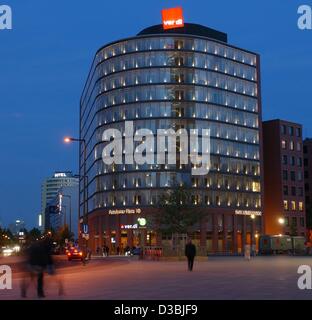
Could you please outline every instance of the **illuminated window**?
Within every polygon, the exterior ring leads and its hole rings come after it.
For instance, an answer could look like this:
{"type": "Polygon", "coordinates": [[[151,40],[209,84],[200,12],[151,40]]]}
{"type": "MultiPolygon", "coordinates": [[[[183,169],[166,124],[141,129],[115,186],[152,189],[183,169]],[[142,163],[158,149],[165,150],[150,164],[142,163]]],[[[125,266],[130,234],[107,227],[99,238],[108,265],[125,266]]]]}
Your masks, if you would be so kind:
{"type": "Polygon", "coordinates": [[[290,141],[290,150],[293,151],[294,149],[294,142],[292,141],[290,141]]]}
{"type": "Polygon", "coordinates": [[[192,195],[191,199],[192,197],[192,202],[195,206],[196,205],[200,203],[200,199],[199,195],[192,195]]]}
{"type": "Polygon", "coordinates": [[[288,201],[286,200],[284,200],[284,210],[288,211],[289,207],[288,206],[288,201]]]}
{"type": "Polygon", "coordinates": [[[260,183],[258,182],[253,182],[252,184],[252,188],[253,192],[260,192],[260,183]]]}
{"type": "Polygon", "coordinates": [[[291,210],[294,211],[296,210],[296,202],[295,201],[291,201],[291,210]]]}
{"type": "Polygon", "coordinates": [[[175,49],[183,49],[184,45],[184,41],[182,40],[175,40],[174,45],[175,49]]]}
{"type": "Polygon", "coordinates": [[[303,211],[303,202],[299,202],[299,211],[303,211]]]}
{"type": "Polygon", "coordinates": [[[135,195],[133,200],[135,201],[133,201],[135,205],[137,205],[141,204],[141,196],[139,195],[135,195]]]}
{"type": "Polygon", "coordinates": [[[282,140],[282,149],[286,149],[287,145],[287,144],[285,140],[282,140]]]}

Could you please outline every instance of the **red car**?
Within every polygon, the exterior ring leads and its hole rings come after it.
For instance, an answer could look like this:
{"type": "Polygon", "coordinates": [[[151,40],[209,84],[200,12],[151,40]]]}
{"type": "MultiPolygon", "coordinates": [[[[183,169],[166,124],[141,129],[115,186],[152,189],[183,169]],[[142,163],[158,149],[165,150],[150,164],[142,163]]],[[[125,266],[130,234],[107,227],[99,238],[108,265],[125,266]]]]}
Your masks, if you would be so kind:
{"type": "Polygon", "coordinates": [[[83,261],[83,253],[80,249],[76,248],[70,248],[67,253],[68,261],[70,261],[75,259],[79,259],[79,260],[83,261]]]}

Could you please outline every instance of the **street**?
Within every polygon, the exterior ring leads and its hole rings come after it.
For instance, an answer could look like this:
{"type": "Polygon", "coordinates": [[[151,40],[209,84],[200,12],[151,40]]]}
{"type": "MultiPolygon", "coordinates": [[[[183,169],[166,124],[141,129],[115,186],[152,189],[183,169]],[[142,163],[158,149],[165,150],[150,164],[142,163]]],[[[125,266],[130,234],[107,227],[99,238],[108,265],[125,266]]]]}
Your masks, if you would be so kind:
{"type": "MultiPolygon", "coordinates": [[[[257,257],[248,262],[241,257],[211,257],[206,261],[196,261],[192,273],[187,271],[186,261],[142,261],[131,258],[123,257],[95,258],[84,267],[79,261],[68,262],[64,260],[58,269],[58,275],[64,285],[65,295],[59,297],[56,276],[46,276],[45,281],[46,299],[114,299],[134,300],[138,299],[149,300],[163,299],[208,300],[267,299],[271,300],[282,299],[312,299],[312,291],[298,289],[297,284],[299,276],[297,272],[299,265],[312,265],[312,257],[297,257],[280,256],[276,257],[257,257]]],[[[19,283],[23,275],[20,271],[13,272],[13,290],[0,290],[0,299],[20,299],[19,283]]],[[[27,294],[27,299],[37,299],[34,283],[27,294]]],[[[1,259],[0,263],[4,264],[6,259],[1,259]]]]}

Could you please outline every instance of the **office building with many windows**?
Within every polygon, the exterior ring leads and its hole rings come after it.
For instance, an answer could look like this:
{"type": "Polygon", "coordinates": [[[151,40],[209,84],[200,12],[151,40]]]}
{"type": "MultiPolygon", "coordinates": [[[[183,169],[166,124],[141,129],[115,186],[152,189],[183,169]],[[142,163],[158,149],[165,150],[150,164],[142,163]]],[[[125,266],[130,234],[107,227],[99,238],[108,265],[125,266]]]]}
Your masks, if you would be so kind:
{"type": "MultiPolygon", "coordinates": [[[[182,27],[165,31],[160,24],[143,30],[137,36],[107,44],[96,52],[81,98],[80,113],[80,137],[86,144],[87,196],[84,196],[84,182],[80,179],[80,217],[84,214],[84,198],[88,198],[87,207],[90,242],[92,248],[108,245],[113,252],[119,247],[138,245],[140,233],[144,233],[144,245],[162,245],[162,236],[148,227],[138,231],[136,222],[139,217],[145,217],[149,221],[149,215],[155,213],[155,206],[164,192],[173,188],[176,184],[185,186],[192,196],[192,205],[205,209],[206,217],[191,236],[200,252],[240,252],[245,244],[253,242],[262,231],[262,200],[261,161],[262,157],[261,142],[261,123],[260,59],[258,54],[229,45],[226,34],[200,25],[187,23],[182,27]],[[134,131],[144,128],[151,129],[156,136],[156,129],[193,130],[210,129],[210,142],[211,164],[209,173],[204,176],[194,176],[191,172],[191,164],[158,165],[142,164],[105,164],[102,157],[103,149],[108,143],[101,140],[105,129],[117,129],[124,133],[126,121],[133,121],[134,131]]],[[[81,144],[80,163],[80,177],[84,176],[84,165],[83,144],[81,144]]]]}
{"type": "Polygon", "coordinates": [[[47,178],[43,181],[41,189],[41,212],[39,216],[39,227],[44,230],[50,227],[49,216],[49,211],[47,208],[50,202],[54,201],[58,194],[60,189],[63,187],[69,187],[78,186],[79,182],[78,176],[73,174],[71,171],[66,171],[64,172],[55,172],[52,177],[47,178]]]}
{"type": "Polygon", "coordinates": [[[263,139],[264,161],[264,217],[265,233],[273,235],[283,234],[304,236],[306,232],[305,211],[305,200],[304,179],[303,156],[302,125],[282,120],[272,120],[263,122],[263,139]]]}

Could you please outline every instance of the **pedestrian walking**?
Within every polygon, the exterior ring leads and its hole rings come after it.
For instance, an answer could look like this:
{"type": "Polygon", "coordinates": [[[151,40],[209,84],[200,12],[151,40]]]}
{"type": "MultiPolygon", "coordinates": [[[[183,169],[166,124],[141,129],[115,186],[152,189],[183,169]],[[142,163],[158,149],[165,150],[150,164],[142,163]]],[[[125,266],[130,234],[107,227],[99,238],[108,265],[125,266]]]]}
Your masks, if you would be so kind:
{"type": "Polygon", "coordinates": [[[189,240],[185,247],[185,256],[187,257],[188,263],[188,270],[191,271],[193,270],[194,258],[195,260],[196,252],[196,248],[194,244],[193,244],[191,239],[189,239],[189,240]]]}
{"type": "MultiPolygon", "coordinates": [[[[49,272],[53,272],[49,270],[54,270],[54,265],[52,257],[52,247],[50,239],[46,237],[46,239],[39,241],[34,242],[29,248],[27,252],[27,269],[30,273],[30,283],[36,276],[37,280],[37,292],[38,298],[45,298],[44,289],[44,273],[47,268],[49,272]]],[[[22,297],[27,297],[27,291],[29,284],[24,279],[21,286],[21,293],[22,297]]]]}

